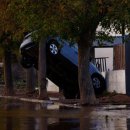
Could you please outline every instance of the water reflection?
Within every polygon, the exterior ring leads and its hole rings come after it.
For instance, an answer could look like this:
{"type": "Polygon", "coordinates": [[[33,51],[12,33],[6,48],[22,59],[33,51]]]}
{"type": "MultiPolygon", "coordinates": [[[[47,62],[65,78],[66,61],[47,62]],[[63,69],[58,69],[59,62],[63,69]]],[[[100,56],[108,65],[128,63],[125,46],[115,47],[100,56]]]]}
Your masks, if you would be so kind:
{"type": "Polygon", "coordinates": [[[23,102],[11,100],[2,100],[4,99],[0,100],[0,130],[130,130],[130,107],[128,106],[111,106],[93,107],[89,107],[73,108],[72,106],[68,107],[61,105],[38,103],[23,102]]]}

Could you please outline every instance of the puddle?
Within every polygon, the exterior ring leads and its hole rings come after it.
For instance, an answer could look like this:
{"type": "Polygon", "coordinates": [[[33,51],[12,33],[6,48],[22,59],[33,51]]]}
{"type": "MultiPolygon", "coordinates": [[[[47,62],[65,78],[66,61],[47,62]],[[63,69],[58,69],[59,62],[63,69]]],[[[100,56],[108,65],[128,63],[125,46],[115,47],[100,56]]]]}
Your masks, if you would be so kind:
{"type": "Polygon", "coordinates": [[[122,105],[113,105],[94,107],[86,107],[80,108],[70,105],[72,106],[66,106],[55,104],[46,104],[40,103],[26,102],[15,100],[4,99],[0,99],[0,130],[130,130],[130,106],[122,105]]]}

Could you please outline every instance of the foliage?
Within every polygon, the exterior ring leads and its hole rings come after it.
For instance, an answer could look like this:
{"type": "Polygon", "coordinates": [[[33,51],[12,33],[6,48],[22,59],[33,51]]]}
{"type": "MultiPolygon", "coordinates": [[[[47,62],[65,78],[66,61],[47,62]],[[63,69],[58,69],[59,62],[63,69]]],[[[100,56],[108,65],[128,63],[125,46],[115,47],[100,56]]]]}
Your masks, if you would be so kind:
{"type": "Polygon", "coordinates": [[[94,0],[91,2],[89,2],[89,0],[63,0],[53,1],[55,0],[36,0],[38,1],[30,0],[22,0],[16,1],[18,0],[13,0],[11,3],[11,7],[15,12],[14,11],[16,18],[21,22],[23,29],[24,27],[26,31],[42,30],[42,35],[61,35],[65,37],[76,37],[82,34],[87,28],[85,28],[87,24],[91,24],[91,30],[93,26],[95,29],[96,22],[98,17],[95,18],[96,15],[100,15],[98,14],[103,12],[102,11],[100,8],[100,3],[96,3],[98,2],[94,0]],[[93,22],[92,22],[86,19],[89,18],[90,18],[93,17],[93,22]],[[89,10],[89,3],[92,6],[89,10]]]}
{"type": "Polygon", "coordinates": [[[56,0],[58,1],[52,0],[1,0],[0,3],[0,15],[1,19],[0,24],[0,29],[1,27],[0,33],[2,36],[3,32],[9,32],[13,35],[13,39],[19,39],[23,36],[23,32],[31,32],[35,30],[39,30],[39,33],[40,31],[42,35],[50,36],[48,35],[59,35],[64,37],[65,38],[77,38],[90,28],[91,30],[100,23],[101,24],[103,28],[109,29],[111,32],[111,28],[114,28],[114,31],[119,32],[121,32],[121,26],[123,22],[125,24],[125,28],[130,29],[129,25],[130,21],[130,2],[127,0],[93,0],[56,0]],[[91,22],[90,19],[94,19],[91,22]],[[105,18],[102,20],[103,16],[105,18]],[[89,25],[89,27],[87,26],[85,25],[89,25]]]}
{"type": "Polygon", "coordinates": [[[121,30],[121,26],[123,22],[124,23],[126,28],[129,30],[129,26],[130,14],[129,16],[130,6],[129,1],[125,0],[90,0],[58,0],[57,1],[53,0],[12,0],[10,6],[13,10],[17,20],[16,21],[21,24],[20,30],[28,32],[31,32],[35,30],[39,30],[39,33],[40,31],[42,35],[50,36],[48,35],[59,35],[67,39],[77,38],[81,35],[87,30],[91,29],[91,30],[96,28],[99,23],[99,21],[103,28],[109,29],[110,32],[113,27],[117,33],[122,31],[121,30]],[[85,25],[89,25],[89,27],[87,26],[85,25]],[[92,19],[92,21],[89,20],[92,19]],[[117,3],[122,3],[120,4],[117,3]]]}
{"type": "Polygon", "coordinates": [[[114,2],[112,2],[110,8],[109,7],[109,12],[106,16],[101,23],[102,27],[108,29],[110,33],[110,31],[113,31],[117,33],[121,34],[124,32],[122,32],[123,30],[122,29],[126,30],[127,33],[129,33],[130,29],[130,1],[126,0],[114,0],[114,2]]]}
{"type": "Polygon", "coordinates": [[[11,8],[11,5],[10,5],[12,1],[10,0],[1,0],[0,3],[0,19],[1,17],[0,24],[0,56],[2,57],[4,47],[5,48],[7,48],[12,49],[17,48],[19,47],[18,40],[22,40],[21,39],[23,36],[22,29],[20,25],[20,23],[17,18],[16,20],[15,14],[11,8]]]}

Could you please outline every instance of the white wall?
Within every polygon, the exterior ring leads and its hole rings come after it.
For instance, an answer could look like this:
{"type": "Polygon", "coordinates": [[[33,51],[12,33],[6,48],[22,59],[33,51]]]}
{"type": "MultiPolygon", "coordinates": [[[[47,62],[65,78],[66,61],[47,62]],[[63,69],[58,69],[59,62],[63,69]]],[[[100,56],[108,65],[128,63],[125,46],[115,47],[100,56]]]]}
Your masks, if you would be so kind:
{"type": "Polygon", "coordinates": [[[108,92],[114,92],[114,91],[118,93],[126,94],[126,90],[125,77],[125,70],[116,70],[114,71],[109,71],[106,73],[106,77],[107,89],[108,92]]]}
{"type": "Polygon", "coordinates": [[[101,48],[95,48],[95,58],[106,57],[108,57],[106,60],[107,69],[109,70],[113,70],[113,47],[105,47],[101,48]]]}
{"type": "Polygon", "coordinates": [[[55,92],[59,92],[59,87],[49,80],[48,81],[47,91],[55,92]]]}

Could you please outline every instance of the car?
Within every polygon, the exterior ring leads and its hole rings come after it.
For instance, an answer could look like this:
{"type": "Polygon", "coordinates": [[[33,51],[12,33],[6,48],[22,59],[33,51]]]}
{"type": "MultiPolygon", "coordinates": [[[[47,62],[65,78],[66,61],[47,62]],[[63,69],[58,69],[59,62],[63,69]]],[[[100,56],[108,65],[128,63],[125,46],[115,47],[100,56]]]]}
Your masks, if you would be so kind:
{"type": "MultiPolygon", "coordinates": [[[[69,41],[63,39],[59,37],[49,37],[46,42],[46,46],[47,66],[47,78],[49,79],[59,87],[63,91],[65,98],[70,99],[79,97],[78,75],[78,48],[77,44],[70,44],[69,41]]],[[[33,41],[31,37],[31,33],[27,35],[26,35],[22,42],[20,46],[21,60],[21,65],[25,68],[36,67],[34,68],[38,69],[38,43],[34,42],[33,41]]],[[[89,64],[89,72],[91,76],[92,81],[96,96],[97,95],[99,95],[103,93],[106,89],[106,84],[105,79],[99,71],[91,61],[89,64]]]]}

